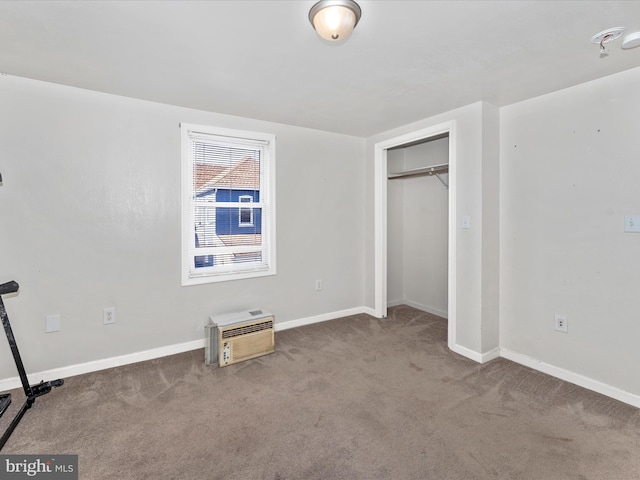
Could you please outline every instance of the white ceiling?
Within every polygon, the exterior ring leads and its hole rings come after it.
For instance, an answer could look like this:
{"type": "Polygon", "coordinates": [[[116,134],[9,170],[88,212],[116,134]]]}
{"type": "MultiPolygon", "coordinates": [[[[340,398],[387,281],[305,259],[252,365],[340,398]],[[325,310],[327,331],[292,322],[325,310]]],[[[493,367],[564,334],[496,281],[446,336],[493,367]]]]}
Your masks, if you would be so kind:
{"type": "Polygon", "coordinates": [[[634,67],[640,66],[640,47],[622,51],[619,40],[609,44],[610,54],[601,58],[598,46],[589,42],[593,35],[610,27],[625,26],[628,33],[640,30],[640,1],[407,1],[359,0],[364,15],[352,36],[342,44],[329,44],[316,36],[306,16],[314,0],[272,1],[0,1],[0,72],[9,74],[165,103],[364,137],[481,100],[502,106],[634,67]]]}

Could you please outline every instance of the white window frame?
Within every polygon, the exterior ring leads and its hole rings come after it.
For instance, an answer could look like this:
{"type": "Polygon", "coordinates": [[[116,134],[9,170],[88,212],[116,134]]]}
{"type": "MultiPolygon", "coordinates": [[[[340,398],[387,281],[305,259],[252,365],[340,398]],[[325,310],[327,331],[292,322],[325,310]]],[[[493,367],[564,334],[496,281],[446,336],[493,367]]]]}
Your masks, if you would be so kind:
{"type": "MultiPolygon", "coordinates": [[[[238,212],[238,227],[249,227],[254,225],[254,214],[253,216],[254,211],[252,207],[246,206],[240,206],[238,212]],[[242,210],[248,210],[250,218],[248,222],[242,222],[242,210]]],[[[248,203],[253,204],[253,197],[250,195],[241,195],[238,199],[239,203],[248,203]]]]}
{"type": "MultiPolygon", "coordinates": [[[[275,145],[276,136],[271,134],[181,123],[181,166],[182,262],[182,285],[186,286],[267,276],[276,274],[276,249],[275,168],[276,164],[275,145]],[[263,146],[263,156],[260,160],[260,198],[258,202],[252,202],[251,219],[253,224],[253,208],[262,208],[261,223],[262,246],[265,263],[258,265],[250,264],[239,267],[220,266],[203,268],[202,271],[194,272],[191,267],[196,255],[194,228],[196,207],[193,177],[192,143],[199,139],[242,145],[255,145],[259,144],[263,146]]],[[[215,253],[206,249],[198,249],[197,256],[213,255],[215,253]]],[[[231,205],[219,204],[223,207],[231,205]]],[[[244,247],[234,247],[240,250],[244,247]]]]}

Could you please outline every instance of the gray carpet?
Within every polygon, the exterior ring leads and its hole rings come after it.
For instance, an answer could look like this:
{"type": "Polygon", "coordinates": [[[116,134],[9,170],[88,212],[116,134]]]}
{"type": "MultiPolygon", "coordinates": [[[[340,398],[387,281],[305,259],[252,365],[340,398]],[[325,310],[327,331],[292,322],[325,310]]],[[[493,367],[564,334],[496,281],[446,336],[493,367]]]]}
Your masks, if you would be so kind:
{"type": "MultiPolygon", "coordinates": [[[[223,368],[205,367],[203,350],[69,378],[63,387],[37,399],[1,453],[79,454],[80,479],[272,479],[584,479],[640,480],[640,410],[503,359],[479,365],[446,349],[447,324],[443,319],[403,306],[391,309],[388,320],[359,315],[276,333],[275,354],[223,368]]],[[[17,405],[18,398],[1,422],[2,428],[17,405]]]]}

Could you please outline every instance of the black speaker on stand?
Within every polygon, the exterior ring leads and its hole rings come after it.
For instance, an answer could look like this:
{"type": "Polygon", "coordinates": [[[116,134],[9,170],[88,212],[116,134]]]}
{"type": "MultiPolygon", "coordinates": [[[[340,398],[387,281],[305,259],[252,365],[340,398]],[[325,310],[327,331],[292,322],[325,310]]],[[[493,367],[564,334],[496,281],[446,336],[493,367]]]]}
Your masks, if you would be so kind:
{"type": "MultiPolygon", "coordinates": [[[[0,285],[0,315],[5,333],[19,374],[26,398],[26,400],[0,439],[0,450],[2,449],[10,436],[26,412],[34,403],[36,398],[50,392],[52,388],[61,386],[64,380],[60,379],[47,382],[43,381],[35,385],[30,385],[26,373],[11,326],[3,301],[2,296],[8,294],[17,292],[19,288],[18,282],[11,281],[4,284],[0,285]]],[[[11,393],[0,395],[0,417],[4,414],[11,402],[11,393]]]]}

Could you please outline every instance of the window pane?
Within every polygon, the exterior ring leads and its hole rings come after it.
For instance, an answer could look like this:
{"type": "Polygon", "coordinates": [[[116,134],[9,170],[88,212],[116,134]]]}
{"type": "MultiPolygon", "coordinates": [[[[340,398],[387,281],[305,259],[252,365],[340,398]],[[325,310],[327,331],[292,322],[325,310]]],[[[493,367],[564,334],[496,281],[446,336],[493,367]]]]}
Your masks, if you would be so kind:
{"type": "MultiPolygon", "coordinates": [[[[243,207],[239,209],[239,226],[242,227],[253,226],[253,208],[243,207]]],[[[240,203],[252,203],[254,198],[250,195],[243,195],[239,197],[240,203]]]]}

